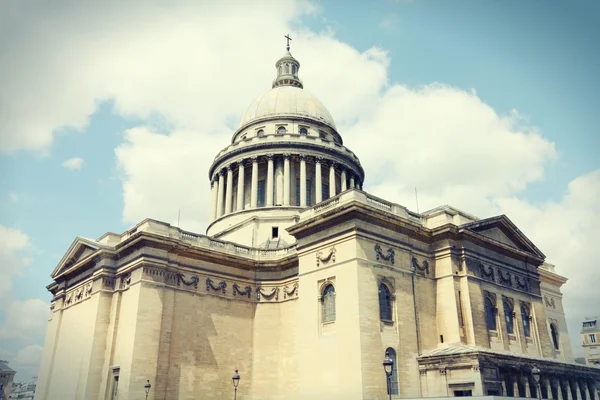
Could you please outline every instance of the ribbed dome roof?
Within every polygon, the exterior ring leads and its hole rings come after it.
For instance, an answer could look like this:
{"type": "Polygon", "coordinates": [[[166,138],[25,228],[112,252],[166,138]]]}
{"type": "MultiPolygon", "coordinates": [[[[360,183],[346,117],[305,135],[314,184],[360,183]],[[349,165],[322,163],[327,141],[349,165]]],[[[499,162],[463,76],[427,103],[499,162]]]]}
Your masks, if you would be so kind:
{"type": "Polygon", "coordinates": [[[267,117],[278,117],[295,116],[311,118],[326,124],[335,129],[336,129],[334,121],[331,115],[319,99],[302,88],[291,86],[277,86],[266,92],[250,104],[240,122],[240,127],[245,125],[255,120],[267,117]]]}

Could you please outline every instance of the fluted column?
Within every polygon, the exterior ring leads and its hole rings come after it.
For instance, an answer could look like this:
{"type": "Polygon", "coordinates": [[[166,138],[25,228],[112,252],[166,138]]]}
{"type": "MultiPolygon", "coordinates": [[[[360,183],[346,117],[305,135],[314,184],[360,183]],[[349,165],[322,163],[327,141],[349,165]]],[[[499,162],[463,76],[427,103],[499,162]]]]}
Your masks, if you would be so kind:
{"type": "Polygon", "coordinates": [[[346,170],[344,169],[342,169],[341,174],[341,192],[347,190],[347,184],[346,179],[347,181],[346,170]]]}
{"type": "Polygon", "coordinates": [[[252,167],[251,190],[251,208],[257,208],[258,190],[258,158],[253,156],[252,161],[252,167]]]}
{"type": "Polygon", "coordinates": [[[573,398],[573,394],[571,388],[571,384],[570,379],[566,378],[564,387],[565,386],[567,393],[567,400],[574,400],[573,398]]]}
{"type": "Polygon", "coordinates": [[[284,166],[283,189],[283,206],[290,206],[290,154],[284,154],[284,166]]]}
{"type": "Polygon", "coordinates": [[[237,198],[236,211],[240,211],[244,209],[244,193],[245,173],[245,169],[244,160],[238,161],[238,181],[237,198]]]}
{"type": "Polygon", "coordinates": [[[525,390],[525,397],[528,398],[532,397],[531,395],[531,391],[530,382],[528,377],[524,375],[521,376],[521,381],[524,386],[525,390]]]}
{"type": "Polygon", "coordinates": [[[336,194],[335,170],[334,168],[336,163],[332,162],[330,163],[329,174],[329,196],[330,198],[335,196],[336,194]]]}
{"type": "Polygon", "coordinates": [[[232,166],[231,164],[227,166],[227,181],[225,199],[225,214],[229,214],[232,212],[233,190],[233,171],[232,166]]]}
{"type": "Polygon", "coordinates": [[[353,175],[351,175],[350,178],[350,188],[355,188],[355,180],[353,175]]]}
{"type": "Polygon", "coordinates": [[[217,181],[213,178],[212,180],[211,178],[211,221],[213,221],[216,219],[217,201],[217,197],[218,185],[217,181]]]}
{"type": "Polygon", "coordinates": [[[316,196],[315,203],[316,204],[322,201],[322,179],[321,166],[322,158],[320,157],[316,157],[315,160],[315,192],[316,196]]]}
{"type": "Polygon", "coordinates": [[[306,199],[307,194],[306,185],[306,156],[302,155],[300,155],[300,206],[305,208],[307,204],[306,199]]]}
{"type": "Polygon", "coordinates": [[[219,171],[218,173],[219,177],[218,186],[217,207],[217,218],[221,217],[223,214],[223,209],[224,185],[224,175],[223,171],[219,171]]]}
{"type": "Polygon", "coordinates": [[[518,376],[516,375],[512,375],[512,379],[513,391],[514,397],[520,397],[520,395],[518,385],[518,376]]]}
{"type": "Polygon", "coordinates": [[[267,154],[267,176],[265,188],[266,192],[266,206],[273,206],[274,181],[274,171],[273,154],[267,154]]]}
{"type": "Polygon", "coordinates": [[[567,400],[563,398],[562,390],[562,386],[559,378],[555,377],[553,377],[553,384],[556,388],[557,389],[557,393],[556,400],[567,400]]]}

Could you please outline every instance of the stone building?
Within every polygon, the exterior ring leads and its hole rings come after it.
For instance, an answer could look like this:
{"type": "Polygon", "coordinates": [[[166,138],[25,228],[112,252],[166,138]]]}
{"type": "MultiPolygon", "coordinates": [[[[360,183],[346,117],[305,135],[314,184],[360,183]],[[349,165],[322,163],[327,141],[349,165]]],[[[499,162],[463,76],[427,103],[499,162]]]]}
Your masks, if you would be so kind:
{"type": "Polygon", "coordinates": [[[218,153],[209,171],[212,211],[206,235],[189,232],[148,218],[123,234],[108,233],[96,240],[77,237],[51,275],[52,303],[36,399],[138,399],[144,397],[144,383],[151,381],[150,399],[222,399],[233,395],[231,376],[237,368],[241,377],[238,399],[372,399],[401,398],[481,395],[534,396],[557,399],[598,399],[595,383],[600,381],[600,369],[573,363],[560,290],[566,279],[556,274],[542,252],[504,215],[480,219],[447,205],[420,214],[362,191],[365,174],[357,156],[345,146],[331,115],[319,100],[304,89],[298,74],[300,65],[288,51],[276,64],[276,76],[271,89],[250,104],[228,146],[218,153]],[[388,382],[382,364],[386,351],[395,364],[388,382]],[[533,381],[531,371],[535,364],[541,371],[540,387],[533,381]]]}
{"type": "Polygon", "coordinates": [[[14,377],[16,373],[13,369],[8,366],[8,361],[4,360],[0,360],[0,400],[9,399],[12,391],[12,386],[14,377]]]}
{"type": "Polygon", "coordinates": [[[600,366],[600,318],[596,317],[587,317],[583,323],[581,332],[582,338],[582,345],[584,349],[584,356],[587,365],[596,365],[600,366]]]}

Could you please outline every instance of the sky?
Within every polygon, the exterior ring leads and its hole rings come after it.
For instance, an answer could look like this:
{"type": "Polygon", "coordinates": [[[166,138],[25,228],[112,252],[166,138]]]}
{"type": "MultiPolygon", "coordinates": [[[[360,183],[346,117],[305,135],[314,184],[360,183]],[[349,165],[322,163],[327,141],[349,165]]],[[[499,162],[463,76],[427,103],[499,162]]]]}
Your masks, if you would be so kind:
{"type": "Polygon", "coordinates": [[[570,278],[563,290],[569,331],[575,355],[581,355],[580,323],[586,315],[600,315],[600,292],[594,287],[600,278],[600,229],[600,112],[600,46],[600,3],[593,1],[375,0],[371,2],[285,0],[273,1],[83,1],[0,0],[0,275],[0,359],[7,359],[21,382],[38,373],[51,296],[45,287],[51,283],[50,274],[77,235],[94,239],[109,231],[122,233],[147,217],[177,224],[184,229],[204,233],[210,207],[208,168],[216,153],[228,144],[246,107],[269,87],[275,75],[275,62],[285,51],[285,34],[292,35],[291,52],[301,63],[299,74],[307,90],[319,97],[332,113],[346,146],[357,154],[366,172],[364,190],[417,211],[414,192],[417,187],[421,212],[446,203],[482,218],[505,213],[543,251],[558,273],[570,278]]]}

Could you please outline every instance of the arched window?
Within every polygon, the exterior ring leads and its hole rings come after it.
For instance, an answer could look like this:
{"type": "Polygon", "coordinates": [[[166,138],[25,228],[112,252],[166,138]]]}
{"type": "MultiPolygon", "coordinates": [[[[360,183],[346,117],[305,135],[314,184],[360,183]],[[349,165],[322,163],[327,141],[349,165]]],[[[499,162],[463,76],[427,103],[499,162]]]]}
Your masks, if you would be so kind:
{"type": "Polygon", "coordinates": [[[265,136],[264,132],[262,129],[258,131],[257,134],[258,137],[262,137],[265,136]]]}
{"type": "Polygon", "coordinates": [[[379,296],[380,318],[381,320],[392,321],[392,308],[391,295],[390,291],[388,287],[385,283],[380,283],[379,288],[379,296]]]}
{"type": "Polygon", "coordinates": [[[285,64],[285,73],[288,74],[289,72],[289,64],[285,64]]]}
{"type": "Polygon", "coordinates": [[[521,304],[521,315],[523,327],[523,329],[525,337],[531,337],[530,320],[529,311],[526,305],[525,304],[521,304]]]}
{"type": "Polygon", "coordinates": [[[279,126],[277,130],[277,134],[282,135],[286,133],[286,128],[282,126],[279,126]]]}
{"type": "Polygon", "coordinates": [[[398,395],[399,393],[398,377],[397,368],[397,361],[396,352],[391,348],[387,348],[386,352],[388,356],[393,362],[391,374],[388,384],[387,391],[387,395],[398,395]]]}
{"type": "Polygon", "coordinates": [[[299,130],[300,135],[307,135],[307,129],[303,127],[302,126],[299,130]]]}
{"type": "Polygon", "coordinates": [[[558,330],[555,324],[553,323],[550,324],[551,335],[552,341],[555,349],[558,350],[559,350],[559,335],[558,330]]]}
{"type": "Polygon", "coordinates": [[[503,300],[503,304],[505,320],[508,335],[509,334],[514,334],[514,326],[513,311],[512,306],[508,300],[503,300]]]}
{"type": "Polygon", "coordinates": [[[491,299],[487,296],[485,298],[485,313],[487,329],[490,330],[494,330],[494,332],[497,328],[496,324],[495,311],[495,307],[491,299]]]}
{"type": "Polygon", "coordinates": [[[335,321],[336,316],[335,305],[335,289],[333,285],[329,284],[323,291],[322,302],[322,322],[330,322],[335,321]]]}

